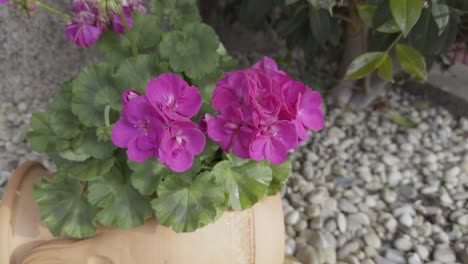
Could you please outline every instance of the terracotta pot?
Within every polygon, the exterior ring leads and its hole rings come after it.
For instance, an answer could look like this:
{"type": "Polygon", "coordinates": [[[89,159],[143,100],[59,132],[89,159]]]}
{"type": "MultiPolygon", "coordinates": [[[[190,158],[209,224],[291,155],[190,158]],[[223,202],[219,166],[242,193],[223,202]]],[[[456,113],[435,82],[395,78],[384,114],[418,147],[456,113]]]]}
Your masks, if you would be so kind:
{"type": "Polygon", "coordinates": [[[284,226],[281,199],[279,195],[269,197],[258,203],[253,208],[240,212],[226,212],[218,221],[192,233],[176,233],[171,230],[158,224],[156,219],[149,220],[144,226],[125,231],[113,228],[100,228],[96,236],[84,240],[57,239],[52,236],[40,219],[37,205],[34,201],[31,186],[41,178],[51,174],[38,162],[26,162],[17,169],[7,185],[0,207],[0,263],[56,264],[128,264],[148,263],[169,264],[205,264],[209,263],[262,264],[281,264],[284,259],[284,226]]]}

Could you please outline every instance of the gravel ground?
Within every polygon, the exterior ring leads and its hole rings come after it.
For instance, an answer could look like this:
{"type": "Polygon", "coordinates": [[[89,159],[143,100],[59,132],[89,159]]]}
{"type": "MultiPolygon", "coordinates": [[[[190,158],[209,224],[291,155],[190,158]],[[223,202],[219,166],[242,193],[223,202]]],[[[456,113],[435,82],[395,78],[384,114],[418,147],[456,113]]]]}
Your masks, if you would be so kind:
{"type": "Polygon", "coordinates": [[[326,128],[313,136],[309,142],[294,154],[293,172],[284,191],[284,205],[287,237],[286,244],[287,255],[293,255],[301,263],[360,263],[365,264],[416,263],[468,263],[468,139],[468,119],[463,118],[458,120],[442,108],[431,108],[411,96],[388,90],[384,109],[356,113],[335,109],[328,110],[326,128]],[[418,124],[416,128],[409,129],[393,123],[387,115],[390,110],[397,111],[418,124]]]}

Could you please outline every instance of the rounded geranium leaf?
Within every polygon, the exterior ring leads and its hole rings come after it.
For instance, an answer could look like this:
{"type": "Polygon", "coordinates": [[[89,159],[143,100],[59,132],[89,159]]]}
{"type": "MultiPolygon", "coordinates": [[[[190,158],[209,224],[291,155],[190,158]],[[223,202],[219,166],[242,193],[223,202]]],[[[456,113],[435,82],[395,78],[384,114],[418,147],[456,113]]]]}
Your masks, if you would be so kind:
{"type": "Polygon", "coordinates": [[[246,162],[241,162],[239,166],[235,166],[231,161],[224,161],[220,162],[214,167],[212,172],[218,183],[224,186],[225,191],[229,196],[229,206],[234,210],[240,211],[249,208],[262,199],[266,194],[272,178],[272,170],[266,163],[262,162],[250,161],[246,162]]]}
{"type": "Polygon", "coordinates": [[[113,81],[112,75],[114,71],[114,66],[107,64],[95,64],[87,67],[79,74],[73,82],[72,111],[84,125],[89,126],[101,127],[105,126],[104,111],[107,105],[115,110],[121,110],[120,96],[125,89],[119,90],[113,81]]]}
{"type": "Polygon", "coordinates": [[[109,172],[109,171],[113,166],[115,162],[115,158],[111,158],[106,160],[102,160],[90,159],[83,162],[77,163],[77,166],[75,166],[68,171],[68,174],[72,177],[79,180],[86,181],[94,180],[102,177],[109,172]]]}
{"type": "Polygon", "coordinates": [[[105,159],[111,157],[116,147],[110,140],[107,141],[99,140],[96,129],[92,128],[87,128],[83,133],[83,139],[79,147],[83,152],[88,154],[97,159],[105,159]]]}
{"type": "Polygon", "coordinates": [[[33,150],[40,152],[55,152],[56,148],[56,143],[57,137],[53,130],[51,126],[50,113],[44,112],[37,112],[32,114],[30,121],[30,127],[31,131],[28,134],[28,142],[33,150]]]}
{"type": "Polygon", "coordinates": [[[191,173],[174,174],[167,178],[158,186],[158,197],[152,201],[152,205],[158,220],[164,226],[171,226],[175,232],[191,232],[210,223],[214,222],[217,218],[224,210],[226,202],[223,187],[217,184],[210,173],[205,172],[201,174],[191,173]]]}
{"type": "Polygon", "coordinates": [[[189,77],[193,79],[198,79],[207,74],[211,73],[218,67],[219,59],[219,55],[216,51],[219,45],[219,41],[218,37],[212,28],[207,25],[199,23],[193,23],[191,24],[187,24],[181,31],[172,31],[164,35],[160,45],[160,50],[161,56],[168,59],[171,67],[178,72],[183,72],[189,77]]]}
{"type": "Polygon", "coordinates": [[[97,212],[97,208],[93,207],[89,202],[82,197],[82,189],[79,181],[68,178],[63,174],[58,173],[50,181],[44,178],[40,182],[34,186],[34,197],[39,206],[41,218],[54,236],[58,237],[65,233],[70,236],[76,238],[83,238],[91,236],[96,233],[96,226],[95,219],[97,212]]]}
{"type": "Polygon", "coordinates": [[[63,138],[72,138],[78,135],[80,131],[79,129],[80,125],[78,118],[72,113],[70,104],[72,96],[72,82],[68,81],[63,85],[61,90],[55,95],[53,100],[49,108],[51,112],[50,117],[51,126],[55,134],[59,135],[63,138]]]}
{"type": "Polygon", "coordinates": [[[123,172],[114,166],[105,176],[95,181],[89,182],[88,192],[88,201],[101,209],[97,215],[99,222],[107,226],[115,226],[124,229],[129,229],[144,224],[147,219],[151,217],[153,211],[151,208],[150,199],[142,195],[131,185],[129,175],[124,175],[123,172]]]}
{"type": "Polygon", "coordinates": [[[291,160],[289,159],[287,160],[281,164],[277,165],[273,164],[268,164],[272,171],[272,180],[268,188],[267,194],[269,195],[273,195],[277,194],[285,183],[289,176],[291,171],[291,160]]]}
{"type": "Polygon", "coordinates": [[[152,158],[142,163],[136,163],[128,160],[128,165],[133,172],[131,176],[131,183],[141,194],[146,195],[150,195],[154,193],[157,189],[161,181],[167,176],[172,173],[167,167],[157,160],[152,158]]]}
{"type": "Polygon", "coordinates": [[[131,88],[135,89],[141,93],[143,93],[147,84],[149,80],[155,76],[159,75],[161,71],[158,66],[158,60],[156,56],[144,54],[145,55],[140,55],[127,59],[122,62],[114,75],[115,82],[118,87],[122,89],[127,89],[131,88]]]}
{"type": "Polygon", "coordinates": [[[161,22],[169,22],[171,28],[179,28],[183,26],[188,23],[197,22],[201,21],[201,20],[195,0],[152,0],[151,12],[157,16],[161,22]]]}

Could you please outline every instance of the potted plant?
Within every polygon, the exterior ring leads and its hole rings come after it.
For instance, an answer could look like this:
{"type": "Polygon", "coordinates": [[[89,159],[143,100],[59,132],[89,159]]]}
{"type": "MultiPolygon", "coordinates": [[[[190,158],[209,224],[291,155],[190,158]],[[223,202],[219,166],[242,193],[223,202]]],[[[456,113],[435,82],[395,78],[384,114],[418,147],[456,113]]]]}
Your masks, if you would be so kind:
{"type": "Polygon", "coordinates": [[[66,20],[66,38],[83,47],[96,43],[107,61],[87,66],[75,77],[66,82],[54,98],[47,112],[34,113],[31,118],[28,140],[34,150],[46,153],[56,164],[57,170],[52,176],[37,163],[28,163],[19,168],[8,185],[0,210],[1,252],[3,262],[24,263],[148,263],[225,263],[227,258],[234,263],[282,263],[284,252],[284,227],[279,191],[289,175],[290,163],[286,156],[309,137],[308,130],[321,130],[324,120],[321,95],[280,70],[272,59],[266,57],[247,69],[234,70],[233,62],[211,27],[201,22],[195,2],[190,0],[178,1],[153,0],[148,7],[138,0],[119,1],[74,0],[72,17],[34,0],[22,1],[16,0],[13,5],[28,13],[38,6],[62,15],[66,20]],[[106,30],[112,24],[114,31],[106,30]]]}

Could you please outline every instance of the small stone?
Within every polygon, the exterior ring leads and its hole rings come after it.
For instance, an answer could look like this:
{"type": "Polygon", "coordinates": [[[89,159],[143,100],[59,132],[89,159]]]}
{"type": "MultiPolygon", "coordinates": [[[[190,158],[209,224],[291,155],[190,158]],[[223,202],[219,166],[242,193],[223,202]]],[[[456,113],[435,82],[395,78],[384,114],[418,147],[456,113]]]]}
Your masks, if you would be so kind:
{"type": "Polygon", "coordinates": [[[400,264],[406,263],[406,260],[404,256],[403,252],[388,248],[385,252],[385,258],[389,260],[394,262],[395,263],[402,263],[400,264]]]}
{"type": "Polygon", "coordinates": [[[457,223],[464,226],[468,226],[468,214],[464,214],[466,215],[463,215],[457,218],[457,223]]]}
{"type": "Polygon", "coordinates": [[[341,213],[339,213],[337,217],[337,222],[338,228],[342,233],[346,232],[347,225],[347,221],[345,216],[341,213]]]}
{"type": "Polygon", "coordinates": [[[383,194],[383,200],[386,202],[391,204],[395,202],[397,198],[397,193],[388,189],[384,189],[383,194]]]}
{"type": "Polygon", "coordinates": [[[300,219],[300,215],[299,212],[295,211],[293,211],[289,213],[286,217],[286,223],[290,225],[294,225],[298,223],[300,219]]]}
{"type": "Polygon", "coordinates": [[[321,190],[317,191],[313,191],[308,194],[306,198],[306,199],[309,203],[316,204],[320,204],[324,201],[325,195],[326,194],[322,191],[321,190]]]}
{"type": "Polygon", "coordinates": [[[286,255],[290,256],[294,254],[296,248],[296,244],[295,240],[291,238],[287,238],[286,241],[285,251],[286,255]]]}
{"type": "Polygon", "coordinates": [[[454,167],[452,168],[447,171],[446,172],[446,177],[453,178],[451,177],[456,177],[460,174],[461,170],[460,167],[454,167]]]}
{"type": "Polygon", "coordinates": [[[460,165],[460,167],[463,173],[468,174],[468,161],[463,161],[460,165]]]}
{"type": "Polygon", "coordinates": [[[355,240],[352,240],[339,249],[338,254],[338,258],[340,259],[344,259],[351,254],[356,252],[359,250],[360,246],[360,245],[359,241],[355,240]]]}
{"type": "Polygon", "coordinates": [[[294,225],[294,228],[296,232],[300,232],[305,229],[307,228],[307,221],[306,221],[302,219],[298,222],[298,223],[294,225]]]}
{"type": "Polygon", "coordinates": [[[422,245],[416,245],[416,251],[421,259],[423,260],[427,260],[429,256],[430,252],[429,252],[428,248],[422,245]]]}
{"type": "Polygon", "coordinates": [[[340,210],[346,213],[354,213],[358,212],[358,210],[356,206],[350,202],[346,200],[340,200],[338,206],[340,210]]]}
{"type": "Polygon", "coordinates": [[[413,222],[413,218],[410,214],[406,213],[402,215],[399,218],[399,222],[403,225],[409,227],[411,227],[412,226],[414,221],[413,222]]]}
{"type": "Polygon", "coordinates": [[[365,166],[362,166],[357,169],[358,176],[363,180],[366,182],[371,182],[372,180],[372,175],[370,170],[369,167],[365,166]]]}
{"type": "Polygon", "coordinates": [[[304,177],[308,180],[313,180],[315,175],[314,168],[312,164],[313,163],[307,162],[306,161],[303,165],[303,170],[302,172],[304,177]]]}
{"type": "Polygon", "coordinates": [[[388,176],[388,183],[390,187],[396,187],[400,182],[402,180],[402,176],[400,172],[396,170],[392,170],[388,176]]]}
{"type": "Polygon", "coordinates": [[[412,243],[410,237],[407,235],[403,235],[395,240],[394,244],[397,249],[405,251],[408,251],[412,249],[412,243]]]}
{"type": "Polygon", "coordinates": [[[403,185],[402,187],[401,185],[399,192],[401,196],[407,199],[415,199],[417,196],[417,191],[414,187],[407,185],[403,185]]]}
{"type": "Polygon", "coordinates": [[[382,158],[384,163],[389,166],[394,166],[399,163],[399,159],[396,157],[392,155],[388,154],[384,154],[383,158],[382,158]]]}
{"type": "Polygon", "coordinates": [[[332,232],[336,230],[337,226],[337,224],[335,220],[333,219],[328,219],[330,220],[326,221],[325,226],[324,226],[327,231],[332,232]]]}
{"type": "Polygon", "coordinates": [[[456,257],[455,254],[448,244],[443,244],[445,245],[438,245],[435,250],[434,253],[434,259],[443,263],[447,263],[454,262],[456,261],[456,257]]]}
{"type": "Polygon", "coordinates": [[[370,247],[377,248],[377,249],[381,247],[381,241],[379,237],[373,232],[369,232],[368,234],[364,236],[364,240],[366,244],[370,247]]]}
{"type": "Polygon", "coordinates": [[[408,264],[420,264],[422,263],[420,258],[417,253],[413,253],[409,256],[408,260],[408,264]]]}
{"type": "Polygon", "coordinates": [[[26,103],[22,102],[20,102],[17,107],[18,111],[21,113],[27,112],[26,111],[28,107],[26,103]]]}

